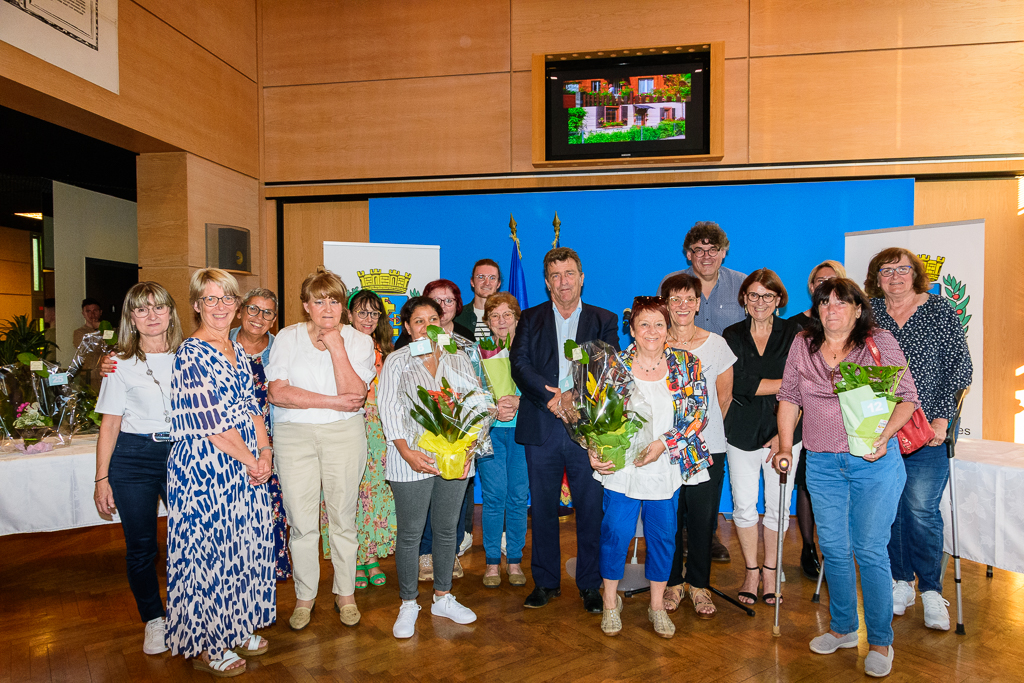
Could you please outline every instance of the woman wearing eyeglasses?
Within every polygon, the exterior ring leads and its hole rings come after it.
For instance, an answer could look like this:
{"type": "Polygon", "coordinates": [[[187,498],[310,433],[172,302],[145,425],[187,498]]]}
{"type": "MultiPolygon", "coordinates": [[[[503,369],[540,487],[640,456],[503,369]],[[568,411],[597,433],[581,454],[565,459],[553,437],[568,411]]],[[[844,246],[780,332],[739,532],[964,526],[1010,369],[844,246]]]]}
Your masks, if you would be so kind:
{"type": "MultiPolygon", "coordinates": [[[[277,317],[278,304],[276,295],[268,289],[256,288],[249,291],[242,300],[238,315],[242,326],[230,330],[230,339],[241,344],[253,375],[254,390],[258,404],[262,411],[271,446],[273,442],[272,420],[273,408],[268,399],[268,387],[266,377],[266,367],[269,363],[270,353],[275,337],[270,331],[277,317]]],[[[291,578],[292,572],[287,546],[287,520],[278,476],[274,472],[268,481],[268,488],[271,498],[275,545],[274,552],[276,564],[275,571],[278,582],[291,578]]]]}
{"type": "MultiPolygon", "coordinates": [[[[775,396],[779,389],[790,347],[799,329],[796,324],[777,316],[777,309],[786,305],[788,298],[786,290],[778,276],[771,270],[763,268],[749,274],[741,286],[737,301],[746,308],[746,319],[727,328],[722,334],[738,359],[734,367],[733,401],[725,420],[725,428],[733,505],[733,519],[745,563],[746,575],[739,592],[739,600],[747,605],[756,602],[759,581],[763,580],[765,604],[774,605],[781,597],[774,594],[779,516],[779,475],[772,467],[772,458],[779,449],[775,396]],[[764,480],[765,515],[762,521],[764,562],[763,570],[758,562],[758,493],[762,475],[764,480]]],[[[794,439],[793,453],[800,453],[799,426],[794,439]]],[[[785,500],[790,500],[793,478],[787,480],[785,500]]],[[[782,534],[789,527],[788,509],[784,516],[782,534]]]]}
{"type": "Polygon", "coordinates": [[[698,618],[709,619],[717,612],[709,590],[713,538],[720,505],[720,495],[726,460],[726,442],[723,417],[732,401],[733,366],[737,358],[721,336],[698,327],[695,322],[701,306],[702,281],[684,272],[671,275],[662,282],[661,291],[672,317],[667,344],[669,348],[688,351],[699,359],[708,394],[708,421],[701,434],[711,455],[712,465],[683,482],[679,495],[675,551],[665,596],[666,611],[674,612],[688,593],[698,618]]]}
{"type": "Polygon", "coordinates": [[[174,354],[182,340],[181,327],[173,300],[167,291],[156,282],[142,282],[133,286],[125,297],[119,330],[117,352],[123,362],[120,372],[105,377],[95,409],[103,418],[97,443],[97,461],[94,498],[97,509],[103,517],[118,512],[125,537],[128,578],[142,621],[146,623],[143,652],[151,655],[165,652],[165,611],[154,561],[158,553],[157,507],[159,498],[167,502],[167,462],[170,451],[170,389],[174,354]]]}
{"type": "MultiPolygon", "coordinates": [[[[463,305],[460,288],[452,281],[445,279],[438,279],[427,284],[424,288],[422,296],[430,298],[437,302],[441,307],[442,313],[440,326],[449,334],[456,334],[471,342],[475,339],[475,332],[455,320],[463,311],[463,305]]],[[[411,339],[408,333],[403,329],[394,345],[396,350],[402,348],[410,343],[411,339]]]]}
{"type": "Polygon", "coordinates": [[[288,623],[294,631],[308,627],[318,591],[320,570],[318,550],[321,490],[327,507],[333,570],[334,607],[344,625],[353,626],[361,619],[354,597],[357,548],[356,516],[359,484],[366,466],[367,446],[363,409],[368,385],[375,380],[373,339],[348,325],[347,291],[339,276],[322,268],[306,277],[301,287],[301,300],[307,320],[280,330],[273,345],[267,375],[270,400],[274,405],[274,429],[277,464],[290,530],[290,547],[297,603],[288,623]]]}
{"type": "Polygon", "coordinates": [[[201,269],[192,275],[189,289],[197,330],[177,349],[170,387],[173,446],[168,463],[168,586],[167,641],[173,653],[193,658],[193,667],[219,677],[239,675],[247,666],[240,656],[256,656],[268,651],[268,642],[254,633],[276,621],[276,593],[270,499],[266,484],[273,470],[272,454],[262,412],[255,399],[251,372],[240,344],[231,342],[228,336],[240,302],[237,281],[221,269],[201,269]]]}
{"type": "MultiPolygon", "coordinates": [[[[349,298],[351,324],[355,329],[371,337],[374,343],[376,377],[370,385],[364,409],[364,415],[367,446],[367,464],[359,486],[356,526],[358,546],[355,585],[356,589],[365,589],[370,584],[378,587],[386,585],[386,576],[379,566],[379,559],[394,554],[396,533],[396,515],[393,494],[386,481],[385,473],[386,459],[386,442],[376,399],[380,373],[384,360],[393,350],[393,330],[382,300],[376,293],[368,289],[360,289],[349,298]]],[[[322,503],[321,518],[321,532],[324,548],[330,551],[326,505],[322,503]]]]}
{"type": "Polygon", "coordinates": [[[938,294],[929,293],[931,283],[920,258],[910,250],[890,247],[876,254],[870,262],[865,284],[878,325],[893,334],[907,358],[925,415],[931,422],[935,437],[923,447],[903,458],[907,476],[888,547],[893,579],[893,612],[899,616],[916,601],[915,576],[922,601],[925,627],[949,631],[948,602],[942,598],[941,563],[943,552],[943,522],[939,508],[949,475],[945,436],[956,409],[956,392],[971,385],[973,369],[963,325],[955,310],[938,294]]]}

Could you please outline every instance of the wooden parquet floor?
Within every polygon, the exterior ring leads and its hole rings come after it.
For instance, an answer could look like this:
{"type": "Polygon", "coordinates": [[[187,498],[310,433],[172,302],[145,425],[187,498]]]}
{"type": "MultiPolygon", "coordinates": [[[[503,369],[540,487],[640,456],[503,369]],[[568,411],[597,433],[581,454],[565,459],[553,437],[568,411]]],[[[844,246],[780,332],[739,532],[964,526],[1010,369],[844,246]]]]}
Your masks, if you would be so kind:
{"type": "MultiPolygon", "coordinates": [[[[687,601],[673,617],[678,632],[673,640],[656,637],[646,619],[647,594],[624,600],[622,635],[611,639],[600,632],[600,616],[584,613],[572,580],[563,573],[563,594],[541,610],[525,610],[521,603],[533,586],[487,589],[480,584],[485,561],[480,535],[478,506],[475,544],[462,559],[467,575],[455,582],[454,594],[478,614],[478,622],[464,627],[429,615],[427,584],[422,584],[417,636],[403,642],[390,634],[399,603],[392,558],[381,562],[390,582],[385,587],[356,591],[363,621],[355,628],[343,627],[330,606],[330,564],[323,563],[319,603],[311,626],[299,633],[286,626],[295,600],[291,582],[279,584],[279,623],[262,633],[270,641],[270,652],[249,662],[249,671],[237,680],[258,683],[415,680],[430,681],[801,681],[837,683],[862,679],[867,646],[862,626],[860,647],[823,657],[809,652],[807,642],[828,627],[827,589],[820,604],[810,603],[814,585],[799,572],[799,539],[794,527],[788,533],[781,638],[772,638],[773,610],[762,603],[753,619],[718,598],[716,618],[700,621],[687,601]]],[[[119,525],[0,538],[0,683],[32,681],[211,681],[181,657],[143,655],[143,630],[125,577],[122,534],[119,525]]],[[[998,570],[988,580],[983,565],[963,563],[966,636],[925,629],[920,600],[894,621],[896,657],[891,681],[1024,681],[1024,576],[998,570]]],[[[742,580],[742,563],[730,521],[721,521],[721,535],[733,554],[732,563],[714,565],[712,579],[715,586],[734,594],[742,580]]],[[[571,517],[561,526],[564,558],[573,557],[575,526],[571,517]]],[[[946,577],[945,593],[954,614],[952,567],[946,577]]]]}

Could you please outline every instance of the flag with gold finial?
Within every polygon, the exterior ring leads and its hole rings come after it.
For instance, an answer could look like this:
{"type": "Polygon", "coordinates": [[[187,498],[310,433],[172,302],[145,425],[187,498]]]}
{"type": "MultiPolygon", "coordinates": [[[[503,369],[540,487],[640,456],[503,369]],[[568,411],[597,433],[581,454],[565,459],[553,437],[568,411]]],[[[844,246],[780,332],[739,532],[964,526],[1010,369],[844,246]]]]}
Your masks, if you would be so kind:
{"type": "Polygon", "coordinates": [[[552,243],[552,248],[557,248],[559,245],[560,227],[561,223],[556,210],[553,222],[554,232],[554,240],[552,243]]]}
{"type": "Polygon", "coordinates": [[[517,225],[511,213],[509,226],[511,233],[511,238],[513,242],[513,247],[509,272],[509,279],[508,290],[518,301],[521,309],[524,310],[529,307],[525,279],[525,275],[522,263],[521,247],[517,233],[517,225]]]}

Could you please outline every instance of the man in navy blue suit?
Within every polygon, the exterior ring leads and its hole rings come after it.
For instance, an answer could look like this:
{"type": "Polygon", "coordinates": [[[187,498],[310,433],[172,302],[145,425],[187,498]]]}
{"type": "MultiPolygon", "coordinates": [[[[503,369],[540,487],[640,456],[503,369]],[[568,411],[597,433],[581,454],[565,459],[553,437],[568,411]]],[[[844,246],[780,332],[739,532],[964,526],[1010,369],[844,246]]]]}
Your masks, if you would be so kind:
{"type": "Polygon", "coordinates": [[[516,441],[524,445],[528,467],[532,512],[532,548],[531,567],[535,588],[523,604],[529,608],[544,607],[553,596],[560,595],[561,565],[558,510],[563,471],[567,474],[576,519],[577,533],[576,582],[586,610],[593,613],[602,613],[599,564],[603,487],[595,478],[586,451],[571,440],[559,417],[561,394],[572,387],[571,364],[565,357],[563,347],[566,340],[573,339],[578,343],[600,339],[618,349],[617,316],[612,312],[582,303],[581,294],[584,276],[579,256],[571,249],[559,246],[544,256],[545,281],[552,300],[522,312],[510,352],[512,376],[526,400],[521,402],[516,428],[516,441]]]}

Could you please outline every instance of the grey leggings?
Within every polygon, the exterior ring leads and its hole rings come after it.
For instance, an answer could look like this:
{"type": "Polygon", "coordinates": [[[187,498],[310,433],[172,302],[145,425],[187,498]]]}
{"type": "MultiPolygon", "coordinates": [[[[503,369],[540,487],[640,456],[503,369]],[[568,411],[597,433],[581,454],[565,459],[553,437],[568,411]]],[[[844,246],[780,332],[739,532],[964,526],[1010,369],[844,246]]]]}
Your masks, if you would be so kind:
{"type": "Polygon", "coordinates": [[[412,482],[390,482],[394,496],[397,522],[397,533],[395,554],[401,600],[412,600],[418,598],[418,561],[420,540],[424,530],[427,515],[430,510],[433,535],[433,553],[434,589],[438,591],[451,591],[452,575],[456,552],[456,528],[467,486],[467,480],[446,480],[436,475],[429,478],[412,482]]]}

